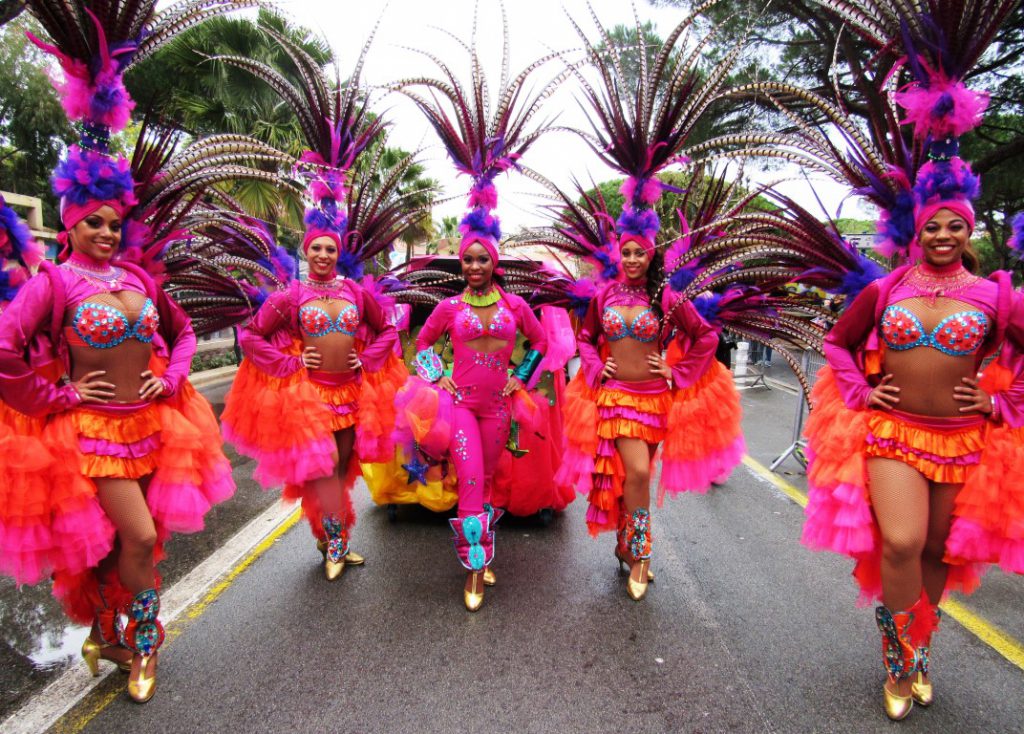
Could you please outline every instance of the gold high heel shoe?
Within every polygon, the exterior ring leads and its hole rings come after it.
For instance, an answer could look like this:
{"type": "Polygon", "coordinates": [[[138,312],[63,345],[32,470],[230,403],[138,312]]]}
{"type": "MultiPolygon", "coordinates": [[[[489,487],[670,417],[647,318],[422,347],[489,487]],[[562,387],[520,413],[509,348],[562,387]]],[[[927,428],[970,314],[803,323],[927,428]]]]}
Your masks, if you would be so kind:
{"type": "Polygon", "coordinates": [[[894,721],[898,721],[907,717],[912,709],[914,701],[913,695],[901,696],[889,690],[888,685],[883,686],[885,712],[888,718],[894,721]]]}
{"type": "MultiPolygon", "coordinates": [[[[616,548],[615,556],[619,563],[619,573],[629,573],[629,563],[628,559],[620,555],[616,548]]],[[[647,577],[648,579],[648,583],[655,583],[655,575],[648,567],[647,577]]]]}
{"type": "Polygon", "coordinates": [[[130,677],[128,684],[128,694],[133,701],[140,704],[148,702],[156,692],[156,673],[157,655],[155,651],[151,656],[137,655],[140,660],[139,675],[134,678],[130,677]],[[152,673],[148,672],[151,661],[153,668],[152,673]]]}
{"type": "Polygon", "coordinates": [[[483,584],[486,586],[495,586],[497,582],[496,576],[494,572],[490,567],[486,567],[483,571],[483,584]]]}
{"type": "Polygon", "coordinates": [[[631,572],[627,580],[627,594],[635,601],[643,600],[648,588],[649,559],[642,559],[637,562],[639,566],[639,574],[643,581],[635,581],[631,572]]]}
{"type": "Polygon", "coordinates": [[[483,571],[476,572],[470,571],[467,577],[468,588],[464,587],[464,603],[467,610],[471,612],[475,612],[481,608],[484,600],[483,571]]]}
{"type": "Polygon", "coordinates": [[[81,656],[86,663],[93,677],[99,677],[99,660],[103,659],[116,664],[119,670],[123,672],[129,672],[131,669],[131,662],[121,661],[103,654],[103,650],[119,646],[108,643],[99,643],[95,641],[90,637],[87,637],[82,645],[81,652],[81,656]]]}
{"type": "Polygon", "coordinates": [[[934,699],[934,694],[933,685],[929,682],[924,682],[924,675],[921,671],[917,672],[915,680],[911,684],[911,695],[914,701],[918,704],[925,707],[930,706],[934,699]]]}

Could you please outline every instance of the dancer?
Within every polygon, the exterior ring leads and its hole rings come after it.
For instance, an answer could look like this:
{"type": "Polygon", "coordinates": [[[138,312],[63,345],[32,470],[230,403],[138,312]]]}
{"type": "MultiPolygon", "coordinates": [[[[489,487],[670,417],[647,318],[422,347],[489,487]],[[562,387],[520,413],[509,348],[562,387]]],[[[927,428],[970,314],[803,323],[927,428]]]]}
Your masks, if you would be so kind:
{"type": "Polygon", "coordinates": [[[915,703],[926,706],[934,701],[930,653],[932,636],[940,621],[939,602],[948,590],[972,591],[978,584],[981,563],[999,562],[1005,570],[1024,573],[1024,535],[1021,531],[1021,494],[1014,471],[1021,445],[1019,358],[1024,344],[1021,304],[1005,272],[981,279],[970,245],[979,180],[958,154],[958,136],[978,125],[988,97],[968,90],[962,79],[984,49],[984,43],[966,50],[947,41],[944,28],[956,28],[958,37],[989,38],[1013,3],[1004,3],[981,19],[952,4],[938,3],[933,16],[887,19],[875,28],[888,36],[872,40],[882,46],[898,38],[892,53],[905,54],[914,81],[895,96],[914,126],[914,135],[929,160],[917,170],[914,187],[884,212],[880,227],[908,263],[869,285],[846,310],[824,342],[828,366],[820,373],[807,426],[810,494],[803,539],[809,546],[848,554],[858,561],[854,572],[864,600],[882,598],[875,617],[882,636],[885,713],[894,721],[907,717],[915,703]],[[979,378],[978,370],[1002,343],[1002,352],[979,378]]]}
{"type": "MultiPolygon", "coordinates": [[[[697,313],[690,301],[670,290],[662,293],[664,270],[656,239],[661,224],[653,206],[667,187],[656,174],[677,161],[697,117],[683,114],[686,105],[664,90],[684,89],[693,94],[712,94],[724,75],[710,74],[700,90],[681,82],[692,71],[687,64],[665,64],[673,43],[666,44],[657,63],[643,66],[639,83],[620,81],[620,65],[580,31],[591,64],[596,67],[604,84],[598,92],[587,86],[595,134],[581,134],[600,158],[627,177],[621,190],[626,201],[613,233],[602,202],[590,202],[591,235],[577,231],[575,239],[598,258],[600,272],[607,280],[595,293],[579,333],[582,369],[570,386],[566,416],[567,454],[559,479],[589,494],[588,526],[592,534],[611,529],[617,532],[616,557],[631,567],[626,592],[637,601],[647,594],[651,553],[650,470],[658,444],[665,438],[659,504],[665,491],[706,491],[712,481],[723,481],[743,456],[739,400],[729,373],[714,357],[719,337],[697,313]],[[673,342],[667,361],[661,350],[673,342]]],[[[670,34],[673,41],[695,20],[690,15],[670,34]]],[[[574,72],[587,84],[578,68],[574,72]]]]}
{"type": "MultiPolygon", "coordinates": [[[[354,77],[336,94],[307,56],[281,41],[313,83],[307,95],[286,96],[301,119],[307,120],[310,149],[303,155],[297,172],[306,182],[312,205],[306,212],[303,245],[310,276],[270,295],[239,337],[245,358],[226,400],[223,421],[225,435],[242,453],[257,459],[256,479],[267,488],[284,484],[284,497],[299,500],[324,558],[325,575],[330,582],[341,576],[347,566],[363,565],[364,558],[350,549],[350,532],[355,520],[350,494],[363,462],[381,461],[393,455],[394,393],[409,376],[395,350],[399,338],[372,278],[363,279],[362,265],[390,246],[399,233],[422,213],[396,191],[401,171],[412,165],[412,155],[401,160],[385,185],[370,189],[371,169],[351,183],[353,165],[368,147],[383,144],[384,119],[370,118],[354,77]]],[[[290,83],[270,68],[253,71],[277,90],[290,83]]],[[[246,67],[242,60],[226,57],[226,61],[246,67]]]]}
{"type": "MultiPolygon", "coordinates": [[[[64,107],[82,135],[54,172],[54,189],[61,202],[60,267],[40,263],[40,273],[26,282],[0,318],[0,375],[5,445],[0,464],[5,495],[0,506],[3,570],[25,584],[53,573],[55,594],[73,621],[93,626],[81,652],[95,676],[102,658],[130,672],[127,692],[134,701],[147,702],[155,692],[157,654],[164,638],[160,619],[159,577],[155,568],[171,531],[197,532],[208,509],[232,496],[234,485],[211,406],[186,382],[196,341],[189,319],[144,269],[128,260],[145,248],[164,249],[141,224],[153,213],[136,202],[136,184],[127,160],[109,152],[109,136],[126,126],[133,106],[121,78],[130,61],[163,45],[180,26],[151,18],[155,3],[115,4],[92,3],[66,4],[40,0],[28,3],[54,43],[31,39],[59,59],[67,80],[58,86],[64,107]]],[[[187,27],[215,12],[205,3],[175,7],[175,17],[187,27]]]]}

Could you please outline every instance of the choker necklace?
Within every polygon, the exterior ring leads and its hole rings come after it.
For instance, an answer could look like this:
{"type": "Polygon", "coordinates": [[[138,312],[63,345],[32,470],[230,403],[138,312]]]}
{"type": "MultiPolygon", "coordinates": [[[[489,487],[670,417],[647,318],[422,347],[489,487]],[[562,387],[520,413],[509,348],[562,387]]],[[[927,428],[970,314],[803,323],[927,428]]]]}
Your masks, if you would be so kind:
{"type": "Polygon", "coordinates": [[[74,259],[68,259],[63,265],[87,281],[107,291],[117,290],[125,273],[123,269],[108,264],[104,267],[97,266],[74,259]]]}
{"type": "Polygon", "coordinates": [[[474,307],[483,308],[490,306],[498,302],[501,298],[500,293],[497,288],[492,287],[486,292],[479,291],[467,287],[463,292],[461,297],[462,301],[474,307]]]}
{"type": "Polygon", "coordinates": [[[934,306],[937,297],[947,297],[964,290],[980,280],[979,276],[972,274],[962,266],[948,273],[929,271],[924,269],[920,264],[909,270],[904,279],[905,283],[920,295],[928,297],[930,301],[930,305],[934,306]]]}
{"type": "Polygon", "coordinates": [[[338,275],[328,281],[309,278],[305,281],[306,285],[312,288],[326,290],[335,290],[339,288],[345,279],[343,276],[338,275]]]}

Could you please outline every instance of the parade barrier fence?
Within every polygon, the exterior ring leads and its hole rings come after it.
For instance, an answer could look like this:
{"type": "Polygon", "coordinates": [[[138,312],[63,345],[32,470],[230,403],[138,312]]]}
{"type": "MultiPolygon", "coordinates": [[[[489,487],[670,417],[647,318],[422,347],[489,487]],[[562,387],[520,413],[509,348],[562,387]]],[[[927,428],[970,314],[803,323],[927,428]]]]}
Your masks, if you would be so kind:
{"type": "MultiPolygon", "coordinates": [[[[798,391],[798,399],[793,426],[792,440],[790,445],[770,464],[769,469],[774,472],[788,457],[794,457],[805,469],[807,464],[805,452],[806,441],[802,436],[803,425],[810,406],[802,389],[798,391]]],[[[801,367],[813,388],[818,372],[825,364],[824,356],[810,350],[805,350],[801,358],[801,367]]]]}

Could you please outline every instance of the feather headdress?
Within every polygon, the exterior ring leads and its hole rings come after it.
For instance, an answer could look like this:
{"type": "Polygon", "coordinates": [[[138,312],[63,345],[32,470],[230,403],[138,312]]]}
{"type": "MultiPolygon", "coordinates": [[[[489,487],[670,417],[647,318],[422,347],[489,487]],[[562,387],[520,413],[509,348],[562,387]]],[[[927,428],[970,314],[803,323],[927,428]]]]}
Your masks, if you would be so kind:
{"type": "Polygon", "coordinates": [[[7,204],[4,198],[0,195],[0,310],[13,299],[18,289],[31,275],[33,269],[45,258],[42,246],[34,239],[28,227],[7,204]]]}
{"type": "Polygon", "coordinates": [[[555,89],[561,77],[549,81],[536,93],[524,94],[525,85],[533,73],[556,55],[546,56],[534,62],[510,80],[509,67],[509,45],[507,21],[502,5],[503,41],[502,70],[496,105],[492,110],[488,86],[475,48],[459,41],[470,57],[471,77],[469,89],[465,88],[448,66],[437,57],[425,51],[418,51],[436,64],[444,76],[443,80],[424,77],[406,79],[396,83],[396,87],[411,99],[426,116],[459,172],[468,175],[472,180],[467,205],[468,210],[460,223],[463,248],[476,241],[488,248],[496,261],[501,234],[500,221],[496,213],[498,198],[495,180],[499,174],[519,166],[523,155],[545,130],[545,124],[531,129],[530,123],[542,103],[555,89]],[[416,88],[425,88],[429,98],[418,92],[416,88]]]}

